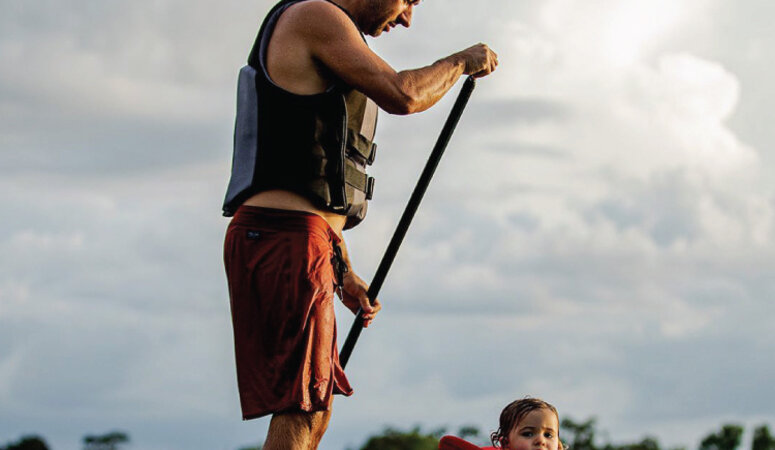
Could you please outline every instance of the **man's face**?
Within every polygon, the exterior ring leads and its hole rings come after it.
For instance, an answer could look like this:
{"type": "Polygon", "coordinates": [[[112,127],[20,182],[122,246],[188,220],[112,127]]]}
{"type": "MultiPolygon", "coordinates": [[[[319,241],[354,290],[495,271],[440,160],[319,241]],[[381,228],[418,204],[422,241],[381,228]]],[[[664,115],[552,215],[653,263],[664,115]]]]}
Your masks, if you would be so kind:
{"type": "Polygon", "coordinates": [[[409,27],[411,24],[413,9],[421,0],[368,0],[368,8],[366,20],[368,24],[363,31],[367,34],[376,37],[399,25],[409,27]]]}

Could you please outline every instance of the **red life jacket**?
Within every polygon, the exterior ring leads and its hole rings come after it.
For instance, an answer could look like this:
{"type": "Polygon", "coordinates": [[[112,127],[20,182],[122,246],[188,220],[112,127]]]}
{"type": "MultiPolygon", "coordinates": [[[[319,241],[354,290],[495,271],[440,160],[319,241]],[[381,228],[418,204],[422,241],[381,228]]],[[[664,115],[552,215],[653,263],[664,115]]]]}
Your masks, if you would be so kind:
{"type": "Polygon", "coordinates": [[[480,447],[455,436],[448,435],[441,438],[439,445],[439,450],[499,450],[494,447],[480,447]]]}

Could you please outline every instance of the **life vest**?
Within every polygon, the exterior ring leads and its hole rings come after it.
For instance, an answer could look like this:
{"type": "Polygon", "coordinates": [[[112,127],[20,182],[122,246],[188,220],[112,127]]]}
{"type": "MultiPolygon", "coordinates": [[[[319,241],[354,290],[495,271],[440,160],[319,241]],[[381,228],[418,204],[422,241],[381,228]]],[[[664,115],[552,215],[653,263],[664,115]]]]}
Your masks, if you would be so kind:
{"type": "Polygon", "coordinates": [[[223,216],[232,216],[245,200],[256,193],[271,189],[280,189],[295,192],[312,201],[317,207],[347,216],[345,229],[355,226],[366,216],[368,200],[373,197],[374,179],[367,174],[366,167],[373,163],[377,145],[373,142],[377,120],[377,105],[363,94],[340,81],[335,83],[324,92],[312,95],[299,95],[287,91],[277,85],[270,79],[266,64],[267,47],[279,17],[289,7],[304,0],[284,0],[270,11],[260,29],[246,66],[241,69],[239,74],[232,171],[223,207],[223,216]]]}
{"type": "Polygon", "coordinates": [[[494,447],[480,447],[471,443],[460,438],[455,436],[448,435],[441,438],[439,444],[439,450],[500,450],[494,447]]]}

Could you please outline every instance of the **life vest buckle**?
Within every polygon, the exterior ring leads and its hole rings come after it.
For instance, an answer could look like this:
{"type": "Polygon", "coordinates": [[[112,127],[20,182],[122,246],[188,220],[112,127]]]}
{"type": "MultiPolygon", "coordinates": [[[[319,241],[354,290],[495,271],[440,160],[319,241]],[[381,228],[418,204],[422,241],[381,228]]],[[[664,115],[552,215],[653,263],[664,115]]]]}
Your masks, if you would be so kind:
{"type": "Polygon", "coordinates": [[[372,165],[375,159],[377,150],[377,146],[376,142],[371,144],[371,149],[367,163],[368,165],[372,165]]]}
{"type": "Polygon", "coordinates": [[[366,200],[371,200],[373,196],[374,187],[375,181],[374,177],[368,177],[365,195],[366,195],[366,200]]]}

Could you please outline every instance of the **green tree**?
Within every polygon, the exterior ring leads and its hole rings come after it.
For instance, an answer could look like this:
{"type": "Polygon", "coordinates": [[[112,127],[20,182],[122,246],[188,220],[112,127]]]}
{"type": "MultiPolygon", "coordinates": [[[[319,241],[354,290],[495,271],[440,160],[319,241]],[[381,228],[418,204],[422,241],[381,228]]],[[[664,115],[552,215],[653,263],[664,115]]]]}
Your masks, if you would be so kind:
{"type": "Polygon", "coordinates": [[[481,434],[479,428],[473,425],[465,425],[461,426],[457,433],[457,436],[463,439],[474,438],[479,438],[481,434]]]}
{"type": "Polygon", "coordinates": [[[569,445],[572,450],[601,450],[595,445],[596,433],[596,418],[591,418],[583,422],[577,422],[570,418],[564,418],[561,423],[561,435],[569,445]]]}
{"type": "Polygon", "coordinates": [[[743,432],[743,427],[736,424],[725,424],[719,432],[710,434],[703,439],[700,445],[700,450],[735,450],[740,444],[743,432]]]}
{"type": "Polygon", "coordinates": [[[752,445],[752,450],[775,450],[775,438],[773,438],[767,425],[761,425],[754,430],[752,445]]]}
{"type": "Polygon", "coordinates": [[[11,443],[6,446],[0,448],[0,450],[49,450],[49,448],[45,442],[41,437],[32,435],[30,436],[23,436],[18,443],[11,443]]]}
{"type": "Polygon", "coordinates": [[[121,444],[127,443],[130,441],[129,437],[126,433],[118,431],[114,431],[103,435],[88,435],[83,438],[84,450],[118,450],[121,444]]]}
{"type": "Polygon", "coordinates": [[[446,430],[440,429],[430,433],[422,432],[418,426],[409,431],[402,431],[388,427],[380,435],[376,435],[369,438],[360,450],[437,450],[440,438],[446,430]]]}
{"type": "Polygon", "coordinates": [[[618,445],[606,444],[603,449],[606,450],[661,450],[657,439],[652,437],[646,437],[639,442],[628,444],[618,445]]]}

